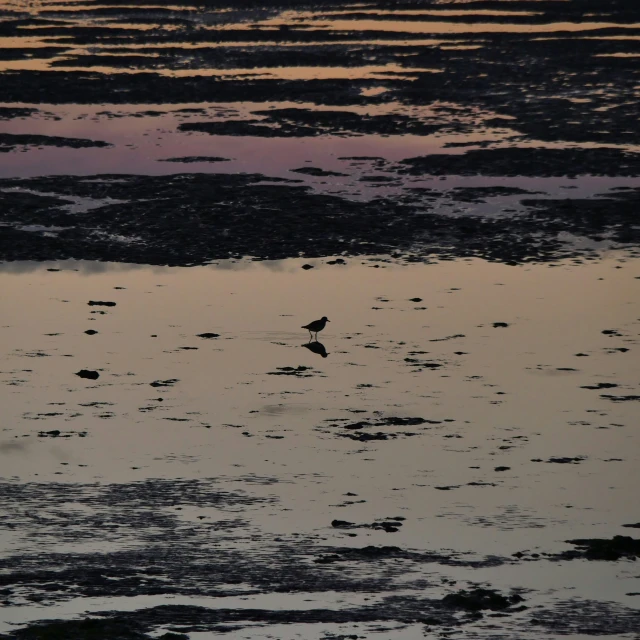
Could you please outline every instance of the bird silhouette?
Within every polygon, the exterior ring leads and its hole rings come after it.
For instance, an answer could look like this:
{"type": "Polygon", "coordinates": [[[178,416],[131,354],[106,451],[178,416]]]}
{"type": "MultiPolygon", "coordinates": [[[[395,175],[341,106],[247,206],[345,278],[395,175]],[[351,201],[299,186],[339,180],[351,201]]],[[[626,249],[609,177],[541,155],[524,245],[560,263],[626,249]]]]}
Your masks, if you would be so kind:
{"type": "Polygon", "coordinates": [[[317,341],[303,344],[302,346],[308,349],[312,352],[316,354],[320,355],[325,359],[328,355],[325,346],[321,343],[317,341]]]}
{"type": "Polygon", "coordinates": [[[327,322],[330,322],[326,316],[323,316],[320,320],[316,320],[308,324],[301,327],[307,329],[310,334],[310,343],[312,338],[312,334],[315,333],[316,335],[316,342],[317,340],[317,334],[325,328],[327,322]]]}

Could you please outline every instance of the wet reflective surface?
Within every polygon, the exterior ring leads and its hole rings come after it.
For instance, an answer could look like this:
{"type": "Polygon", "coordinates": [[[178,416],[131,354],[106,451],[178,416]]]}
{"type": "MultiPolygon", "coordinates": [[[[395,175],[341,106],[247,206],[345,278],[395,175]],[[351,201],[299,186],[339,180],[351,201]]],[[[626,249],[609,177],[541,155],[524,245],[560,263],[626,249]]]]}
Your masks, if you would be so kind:
{"type": "Polygon", "coordinates": [[[633,3],[462,2],[345,4],[328,0],[293,9],[270,0],[241,7],[233,3],[11,0],[0,5],[0,404],[0,639],[128,640],[451,638],[534,640],[544,637],[637,639],[639,625],[638,390],[640,142],[637,118],[639,14],[633,3]]]}
{"type": "MultiPolygon", "coordinates": [[[[144,520],[157,509],[136,496],[134,512],[125,506],[141,483],[167,482],[165,512],[174,535],[215,536],[215,548],[263,557],[285,543],[321,559],[331,545],[359,549],[367,545],[391,545],[418,551],[449,550],[462,564],[461,568],[415,564],[403,595],[439,593],[433,581],[454,580],[460,589],[471,582],[535,592],[535,601],[596,598],[604,587],[608,601],[633,606],[634,565],[607,568],[587,561],[552,563],[543,554],[564,551],[567,538],[624,534],[622,525],[631,521],[638,473],[636,350],[638,346],[638,262],[612,256],[596,264],[514,267],[467,261],[403,267],[376,260],[331,265],[320,259],[305,271],[300,261],[265,263],[236,262],[191,269],[152,268],[94,263],[12,263],[2,269],[2,290],[14,303],[2,311],[4,409],[5,423],[0,444],[5,492],[21,488],[21,507],[4,520],[3,547],[10,556],[33,556],[51,564],[61,554],[115,554],[138,548],[143,539],[161,549],[169,524],[144,520]],[[319,344],[298,328],[312,313],[332,316],[319,344]],[[226,502],[214,507],[204,490],[207,485],[224,493],[226,502]],[[497,557],[497,567],[464,568],[464,562],[497,557]],[[193,496],[171,485],[193,481],[202,486],[193,496]],[[432,590],[410,586],[424,571],[432,590]],[[100,373],[95,381],[76,377],[81,368],[100,373]],[[113,502],[103,492],[116,490],[129,492],[113,502]]],[[[135,609],[167,603],[209,607],[308,608],[330,606],[324,593],[296,605],[278,596],[271,604],[253,597],[244,605],[229,595],[214,604],[201,598],[69,600],[62,592],[49,591],[38,608],[8,608],[7,622],[77,614],[94,609],[135,609]]],[[[342,606],[357,607],[358,596],[344,594],[342,606]]]]}

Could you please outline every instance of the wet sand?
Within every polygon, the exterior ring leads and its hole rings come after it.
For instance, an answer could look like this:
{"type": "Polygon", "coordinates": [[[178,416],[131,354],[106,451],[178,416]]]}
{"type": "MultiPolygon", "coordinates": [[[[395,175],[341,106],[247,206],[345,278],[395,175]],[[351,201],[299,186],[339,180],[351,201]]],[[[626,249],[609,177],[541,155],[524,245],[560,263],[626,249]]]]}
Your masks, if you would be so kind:
{"type": "Polygon", "coordinates": [[[156,5],[110,1],[95,3],[7,3],[0,17],[0,264],[3,418],[0,427],[0,638],[203,639],[488,638],[639,638],[639,539],[638,346],[640,267],[638,247],[637,11],[595,0],[579,3],[518,2],[428,6],[384,2],[352,7],[325,1],[298,11],[274,2],[228,7],[222,3],[156,5]],[[313,342],[301,326],[324,315],[332,320],[313,342]]]}

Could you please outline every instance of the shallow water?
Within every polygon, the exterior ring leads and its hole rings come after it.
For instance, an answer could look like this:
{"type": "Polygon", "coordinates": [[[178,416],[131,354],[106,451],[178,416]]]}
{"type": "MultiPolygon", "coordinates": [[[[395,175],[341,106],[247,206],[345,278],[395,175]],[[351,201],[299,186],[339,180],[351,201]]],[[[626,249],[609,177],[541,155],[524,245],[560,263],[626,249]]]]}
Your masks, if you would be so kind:
{"type": "Polygon", "coordinates": [[[455,1],[423,9],[366,5],[208,10],[202,7],[14,1],[3,4],[0,125],[0,249],[15,261],[0,262],[0,404],[0,588],[2,640],[37,620],[119,622],[152,638],[171,631],[191,640],[467,637],[536,640],[541,637],[638,639],[640,578],[634,555],[592,561],[569,540],[636,536],[640,451],[637,426],[640,259],[632,220],[639,148],[635,112],[638,21],[625,7],[602,6],[590,15],[572,3],[558,13],[542,2],[479,10],[455,1]],[[443,598],[480,587],[523,600],[476,612],[443,604],[443,598]],[[415,224],[413,235],[362,234],[360,214],[372,227],[415,224]],[[314,342],[301,326],[325,314],[331,321],[314,342]],[[234,234],[253,238],[256,251],[231,249],[234,234]],[[14,257],[97,257],[102,260],[30,261],[14,257]],[[235,195],[218,179],[244,178],[235,195]],[[349,213],[336,246],[326,240],[349,213]],[[439,154],[430,165],[403,160],[439,154]],[[192,250],[202,238],[212,240],[204,252],[192,250]],[[257,260],[278,255],[327,257],[257,260]],[[332,207],[328,226],[313,226],[332,207]],[[212,256],[245,255],[243,259],[213,261],[212,256]]]}
{"type": "MultiPolygon", "coordinates": [[[[185,269],[82,262],[4,264],[0,273],[0,285],[11,305],[2,306],[0,323],[5,354],[2,369],[4,420],[0,450],[4,483],[62,483],[70,489],[71,528],[57,530],[61,509],[29,498],[22,507],[38,508],[38,518],[11,509],[22,534],[3,528],[2,545],[8,555],[108,552],[144,545],[135,528],[121,526],[116,537],[101,533],[87,545],[81,513],[118,513],[88,498],[102,487],[151,479],[208,479],[226,491],[238,491],[268,502],[222,509],[183,505],[179,520],[192,527],[240,516],[232,535],[218,534],[217,547],[249,549],[292,534],[317,538],[312,546],[396,545],[415,550],[445,549],[472,558],[564,550],[567,538],[623,534],[622,524],[638,519],[633,507],[640,466],[635,402],[613,402],[604,395],[637,395],[638,295],[640,261],[614,254],[594,264],[511,267],[474,260],[403,266],[378,260],[349,260],[343,267],[314,259],[312,271],[301,270],[302,261],[235,262],[185,269]],[[349,439],[340,423],[418,416],[433,422],[415,426],[366,426],[362,431],[384,432],[392,439],[364,442],[349,439]],[[320,337],[328,354],[325,359],[303,347],[309,338],[299,326],[324,313],[332,320],[320,337]],[[396,516],[406,517],[399,531],[332,529],[334,518],[360,524],[396,516]],[[83,380],[73,373],[86,368],[100,372],[98,380],[83,380]],[[551,456],[583,458],[576,464],[547,463],[551,456]],[[287,367],[306,367],[301,375],[269,375],[287,367]],[[602,381],[620,386],[599,391],[582,388],[602,381]],[[88,306],[89,300],[116,301],[116,307],[88,306]],[[198,338],[202,332],[217,332],[218,338],[198,338]],[[165,387],[150,387],[151,382],[169,380],[165,387]]],[[[484,582],[500,589],[524,589],[540,606],[561,598],[598,598],[632,607],[639,580],[632,565],[540,562],[476,569],[427,565],[429,581],[484,582]]],[[[166,603],[221,607],[292,608],[288,598],[276,596],[273,605],[252,597],[247,601],[144,596],[120,601],[101,598],[6,609],[5,625],[108,609],[131,610],[166,603]]],[[[315,606],[313,595],[296,607],[331,606],[323,592],[315,606]]],[[[387,637],[414,638],[419,631],[404,626],[387,637]]],[[[341,594],[350,607],[358,604],[352,595],[341,594]]],[[[238,637],[262,637],[257,630],[238,637]]]]}
{"type": "MultiPolygon", "coordinates": [[[[150,268],[99,263],[11,263],[2,267],[2,290],[13,303],[2,310],[4,404],[5,410],[3,477],[10,481],[122,482],[161,477],[218,477],[233,486],[249,474],[277,477],[278,513],[285,503],[292,511],[271,522],[260,515],[260,526],[284,534],[296,521],[307,532],[325,528],[334,517],[358,521],[396,513],[409,519],[392,543],[413,546],[450,546],[483,554],[552,547],[583,530],[606,535],[630,518],[638,467],[634,402],[613,402],[601,394],[626,395],[637,393],[636,371],[638,262],[612,257],[597,264],[514,267],[470,261],[405,266],[353,259],[345,267],[315,260],[313,271],[302,271],[300,261],[265,263],[238,262],[191,269],[150,268]],[[340,422],[376,418],[419,416],[436,423],[401,429],[415,436],[364,444],[341,437],[340,422]],[[329,354],[325,359],[303,348],[309,336],[297,327],[322,314],[333,320],[320,337],[329,354]],[[551,456],[585,456],[579,466],[530,461],[551,456]],[[86,433],[86,437],[42,438],[37,433],[55,430],[86,433]],[[340,507],[347,489],[367,499],[365,504],[340,507]],[[286,366],[309,368],[304,377],[271,374],[286,366]],[[101,372],[97,381],[78,379],[73,373],[84,368],[101,372]],[[599,392],[580,387],[614,381],[619,387],[599,392]],[[89,300],[116,301],[116,307],[87,306],[89,300]],[[149,383],[170,378],[178,381],[155,389],[149,383]],[[491,482],[497,486],[463,486],[472,481],[491,482]],[[196,337],[205,331],[220,334],[211,340],[196,337]],[[462,485],[446,492],[436,486],[462,485]],[[616,328],[618,336],[601,333],[616,328]]],[[[23,537],[14,550],[27,551],[31,545],[23,537]]]]}

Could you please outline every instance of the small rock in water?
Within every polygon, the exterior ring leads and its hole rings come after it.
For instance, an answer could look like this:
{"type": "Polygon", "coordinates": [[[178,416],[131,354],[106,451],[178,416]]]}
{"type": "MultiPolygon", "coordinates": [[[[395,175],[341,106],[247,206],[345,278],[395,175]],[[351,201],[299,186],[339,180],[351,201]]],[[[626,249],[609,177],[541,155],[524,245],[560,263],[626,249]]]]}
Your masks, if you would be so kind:
{"type": "Polygon", "coordinates": [[[208,332],[200,334],[197,334],[197,337],[200,337],[206,339],[217,338],[221,334],[219,334],[208,332]]]}
{"type": "Polygon", "coordinates": [[[168,379],[166,380],[158,380],[148,384],[153,387],[165,387],[170,386],[179,381],[177,380],[179,379],[168,379]]]}
{"type": "Polygon", "coordinates": [[[98,333],[98,331],[90,329],[91,330],[86,330],[84,333],[88,335],[94,335],[98,333]]]}
{"type": "Polygon", "coordinates": [[[577,457],[550,457],[547,461],[548,463],[552,463],[569,464],[578,463],[582,462],[585,458],[581,456],[577,457]]]}
{"type": "Polygon", "coordinates": [[[492,326],[495,328],[505,328],[509,326],[509,324],[504,322],[494,322],[492,326]]]}
{"type": "Polygon", "coordinates": [[[313,269],[314,267],[314,266],[309,264],[305,264],[304,266],[303,264],[301,268],[305,270],[313,269]]]}
{"type": "Polygon", "coordinates": [[[584,385],[579,388],[594,390],[611,388],[615,388],[618,387],[618,384],[612,383],[604,383],[600,382],[595,385],[584,385]]]}
{"type": "Polygon", "coordinates": [[[111,307],[116,306],[116,303],[111,301],[94,301],[92,300],[88,302],[89,307],[90,306],[106,306],[111,307]]]}
{"type": "Polygon", "coordinates": [[[80,377],[93,380],[100,378],[99,377],[99,373],[96,371],[82,369],[82,370],[79,371],[74,374],[80,377]]]}

